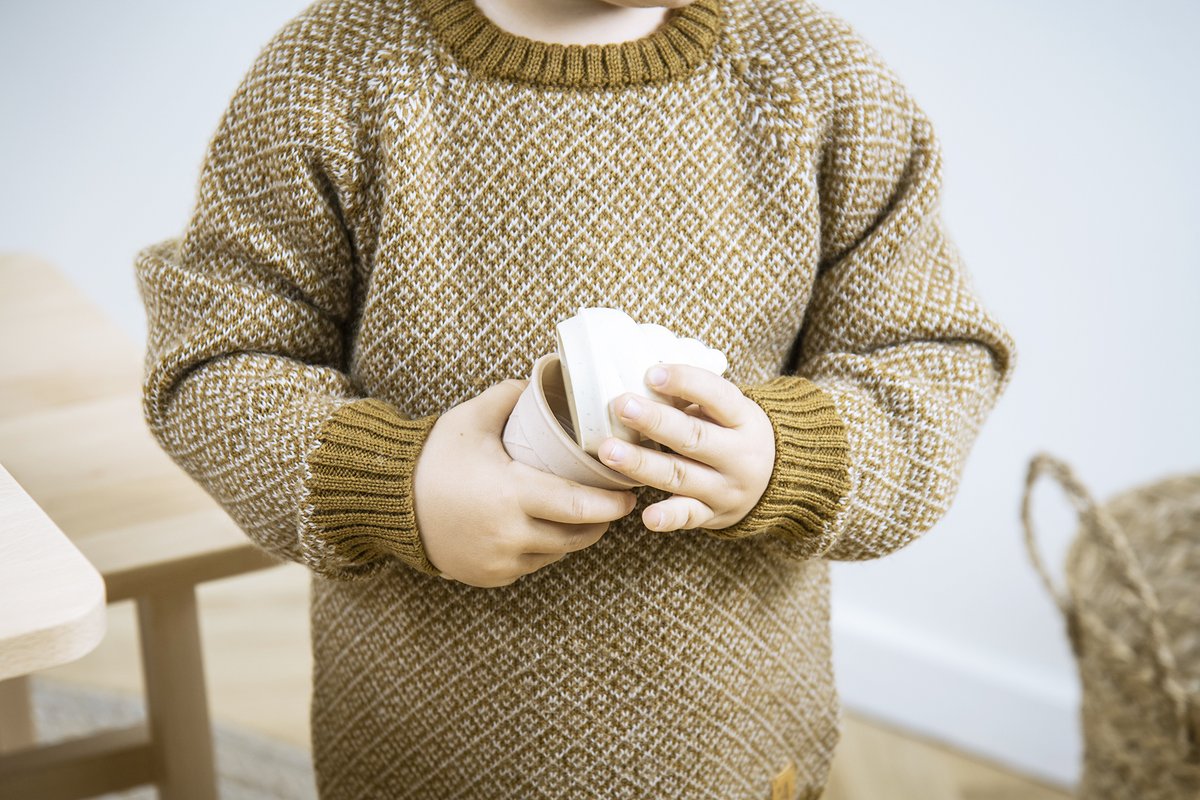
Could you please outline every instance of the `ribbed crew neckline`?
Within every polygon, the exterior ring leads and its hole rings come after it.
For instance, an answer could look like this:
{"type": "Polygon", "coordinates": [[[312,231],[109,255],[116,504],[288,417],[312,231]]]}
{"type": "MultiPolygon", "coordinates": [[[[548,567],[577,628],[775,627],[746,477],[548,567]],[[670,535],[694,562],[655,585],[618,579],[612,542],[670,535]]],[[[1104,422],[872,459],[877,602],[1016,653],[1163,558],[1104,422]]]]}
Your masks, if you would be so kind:
{"type": "Polygon", "coordinates": [[[473,0],[418,0],[425,11],[435,35],[467,70],[477,75],[508,79],[551,86],[604,87],[649,83],[683,77],[708,58],[713,50],[723,22],[722,0],[695,0],[687,6],[669,9],[660,27],[644,37],[623,42],[599,44],[567,44],[546,42],[517,35],[499,27],[478,8],[473,0]]]}

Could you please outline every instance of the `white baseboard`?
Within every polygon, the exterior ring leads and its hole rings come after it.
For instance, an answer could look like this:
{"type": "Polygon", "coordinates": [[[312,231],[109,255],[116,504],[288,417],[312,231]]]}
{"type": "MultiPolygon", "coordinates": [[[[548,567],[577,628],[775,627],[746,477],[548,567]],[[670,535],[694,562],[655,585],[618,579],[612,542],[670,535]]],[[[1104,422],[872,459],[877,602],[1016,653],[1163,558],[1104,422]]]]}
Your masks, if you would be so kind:
{"type": "Polygon", "coordinates": [[[1081,767],[1082,741],[1078,717],[1079,682],[1054,681],[1032,673],[1021,665],[999,661],[917,631],[899,629],[890,621],[885,622],[843,607],[834,611],[833,656],[839,693],[845,708],[905,729],[996,763],[1000,767],[1070,790],[1077,783],[1081,767]]]}

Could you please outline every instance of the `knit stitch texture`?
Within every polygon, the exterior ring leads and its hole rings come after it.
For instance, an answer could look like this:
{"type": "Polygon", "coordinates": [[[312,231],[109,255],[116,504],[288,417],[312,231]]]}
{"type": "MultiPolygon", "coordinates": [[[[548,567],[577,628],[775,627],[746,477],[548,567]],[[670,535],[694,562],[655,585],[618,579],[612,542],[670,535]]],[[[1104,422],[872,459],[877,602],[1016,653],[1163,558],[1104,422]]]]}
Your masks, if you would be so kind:
{"type": "Polygon", "coordinates": [[[977,431],[1010,380],[1017,356],[1011,336],[979,300],[940,216],[941,150],[929,120],[880,57],[841,19],[802,0],[696,0],[639,41],[583,46],[534,42],[499,29],[469,0],[318,0],[280,30],[252,65],[219,123],[201,169],[195,210],[182,235],[145,247],[134,265],[148,320],[143,409],[156,440],[265,551],[311,569],[314,678],[311,722],[318,785],[322,798],[762,798],[791,760],[800,799],[820,794],[840,731],[829,634],[829,560],[879,559],[926,533],[948,510],[977,431]],[[772,419],[777,451],[768,489],[743,521],[723,530],[647,531],[640,512],[670,493],[642,486],[636,508],[597,543],[502,588],[482,589],[439,577],[423,550],[412,498],[412,470],[437,416],[504,378],[523,378],[555,344],[554,325],[583,306],[611,306],[726,352],[730,379],[772,419]]]}

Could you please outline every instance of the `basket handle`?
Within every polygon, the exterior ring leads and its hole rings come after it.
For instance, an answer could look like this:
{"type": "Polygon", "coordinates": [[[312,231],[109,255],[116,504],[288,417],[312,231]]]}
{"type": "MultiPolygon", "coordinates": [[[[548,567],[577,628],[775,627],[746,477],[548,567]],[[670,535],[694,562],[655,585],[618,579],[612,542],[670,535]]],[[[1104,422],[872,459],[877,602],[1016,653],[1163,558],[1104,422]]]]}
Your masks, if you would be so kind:
{"type": "Polygon", "coordinates": [[[1169,701],[1177,723],[1178,741],[1189,763],[1200,763],[1200,703],[1194,703],[1184,687],[1161,615],[1160,605],[1125,534],[1110,513],[1096,501],[1067,463],[1043,452],[1035,455],[1029,464],[1021,509],[1025,540],[1031,561],[1058,607],[1066,617],[1069,635],[1076,654],[1080,653],[1079,625],[1081,615],[1070,595],[1056,586],[1037,550],[1030,506],[1033,486],[1042,474],[1048,474],[1056,480],[1069,498],[1084,522],[1083,535],[1094,530],[1097,542],[1116,565],[1118,572],[1128,587],[1134,591],[1147,611],[1152,656],[1161,688],[1169,701]]]}

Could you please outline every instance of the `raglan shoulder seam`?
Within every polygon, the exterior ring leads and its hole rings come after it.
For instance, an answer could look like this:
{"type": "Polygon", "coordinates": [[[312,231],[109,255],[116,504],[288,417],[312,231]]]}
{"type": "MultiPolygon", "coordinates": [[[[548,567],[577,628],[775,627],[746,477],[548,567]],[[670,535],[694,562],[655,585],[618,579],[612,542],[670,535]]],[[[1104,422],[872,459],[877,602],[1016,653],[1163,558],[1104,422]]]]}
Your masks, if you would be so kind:
{"type": "Polygon", "coordinates": [[[906,94],[902,81],[877,50],[842,17],[807,0],[754,0],[753,4],[760,19],[774,57],[782,62],[780,69],[819,120],[858,99],[854,94],[863,73],[871,73],[886,84],[881,90],[899,95],[906,94]]]}

